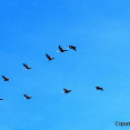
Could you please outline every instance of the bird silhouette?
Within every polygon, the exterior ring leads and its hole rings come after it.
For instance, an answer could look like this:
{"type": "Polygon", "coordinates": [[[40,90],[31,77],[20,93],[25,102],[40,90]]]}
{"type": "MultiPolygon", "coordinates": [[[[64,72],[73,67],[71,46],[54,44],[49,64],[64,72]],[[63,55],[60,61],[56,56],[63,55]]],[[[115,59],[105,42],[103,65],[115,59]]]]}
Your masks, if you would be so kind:
{"type": "Polygon", "coordinates": [[[24,62],[23,65],[25,68],[26,69],[28,70],[33,68],[29,67],[28,68],[28,64],[27,66],[24,62]]]}
{"type": "Polygon", "coordinates": [[[69,49],[73,49],[73,50],[77,51],[76,47],[71,45],[69,45],[69,49]]]}
{"type": "Polygon", "coordinates": [[[55,58],[51,58],[48,54],[46,54],[47,60],[51,61],[52,60],[55,58]]]}
{"type": "Polygon", "coordinates": [[[0,100],[3,100],[3,98],[0,98],[0,100]]]}
{"type": "Polygon", "coordinates": [[[59,51],[57,52],[64,52],[69,50],[63,50],[61,46],[59,44],[59,51]]]}
{"type": "Polygon", "coordinates": [[[25,99],[31,99],[33,97],[26,95],[28,94],[24,94],[25,99]]]}
{"type": "Polygon", "coordinates": [[[63,93],[69,93],[73,90],[67,90],[66,88],[62,89],[64,90],[63,93]]]}
{"type": "Polygon", "coordinates": [[[2,75],[3,81],[9,81],[11,78],[10,79],[2,75]]]}
{"type": "Polygon", "coordinates": [[[98,90],[100,90],[104,91],[102,87],[98,86],[94,87],[98,90]]]}

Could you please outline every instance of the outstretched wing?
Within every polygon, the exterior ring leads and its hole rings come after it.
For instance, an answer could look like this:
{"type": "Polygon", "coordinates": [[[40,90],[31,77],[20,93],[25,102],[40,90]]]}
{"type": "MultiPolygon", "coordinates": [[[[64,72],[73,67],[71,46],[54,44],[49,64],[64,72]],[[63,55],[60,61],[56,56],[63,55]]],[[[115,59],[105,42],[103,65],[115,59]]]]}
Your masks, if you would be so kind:
{"type": "Polygon", "coordinates": [[[65,51],[69,51],[67,50],[62,50],[65,51]]]}
{"type": "Polygon", "coordinates": [[[67,89],[65,88],[62,90],[67,91],[67,89]]]}
{"type": "Polygon", "coordinates": [[[66,89],[66,88],[62,89],[64,90],[64,93],[68,93],[70,91],[66,89]]]}
{"type": "Polygon", "coordinates": [[[64,51],[63,50],[59,44],[59,47],[60,51],[64,51]]]}
{"type": "Polygon", "coordinates": [[[8,80],[8,78],[6,78],[6,77],[2,75],[2,77],[3,79],[8,80]]]}
{"type": "Polygon", "coordinates": [[[28,65],[27,66],[24,62],[23,65],[25,68],[29,68],[28,65]]]}
{"type": "Polygon", "coordinates": [[[48,59],[52,59],[51,58],[47,53],[46,56],[48,59]]]}
{"type": "Polygon", "coordinates": [[[26,94],[24,94],[24,96],[26,99],[30,99],[30,97],[26,94]]]}

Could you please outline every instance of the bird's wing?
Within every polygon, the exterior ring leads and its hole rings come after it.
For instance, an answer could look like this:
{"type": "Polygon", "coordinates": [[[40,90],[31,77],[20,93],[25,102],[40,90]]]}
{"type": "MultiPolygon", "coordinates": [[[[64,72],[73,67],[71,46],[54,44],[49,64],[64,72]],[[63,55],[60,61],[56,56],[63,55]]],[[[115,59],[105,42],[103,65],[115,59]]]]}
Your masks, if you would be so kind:
{"type": "Polygon", "coordinates": [[[48,59],[52,59],[51,58],[47,53],[46,56],[48,59]]]}
{"type": "Polygon", "coordinates": [[[62,50],[65,51],[69,51],[67,50],[62,50]]]}
{"type": "Polygon", "coordinates": [[[71,47],[75,50],[76,50],[76,47],[75,46],[71,47]]]}
{"type": "Polygon", "coordinates": [[[25,99],[26,98],[30,98],[28,95],[24,94],[25,99]]]}
{"type": "Polygon", "coordinates": [[[67,91],[69,91],[65,88],[62,90],[67,91]]]}
{"type": "Polygon", "coordinates": [[[6,78],[6,77],[2,75],[2,78],[6,80],[9,78],[6,78]]]}
{"type": "Polygon", "coordinates": [[[24,67],[28,68],[28,64],[27,66],[24,62],[23,65],[24,67]]]}
{"type": "Polygon", "coordinates": [[[62,51],[63,50],[59,44],[59,49],[62,51]]]}
{"type": "Polygon", "coordinates": [[[77,48],[74,46],[72,46],[72,48],[77,48]]]}

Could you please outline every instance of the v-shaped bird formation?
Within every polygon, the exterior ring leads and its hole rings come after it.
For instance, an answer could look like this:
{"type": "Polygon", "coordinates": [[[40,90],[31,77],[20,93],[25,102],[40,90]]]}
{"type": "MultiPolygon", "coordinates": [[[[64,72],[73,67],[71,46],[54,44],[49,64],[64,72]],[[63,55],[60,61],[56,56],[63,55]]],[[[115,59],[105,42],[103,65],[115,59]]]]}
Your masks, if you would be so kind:
{"type": "MultiPolygon", "coordinates": [[[[46,57],[48,61],[51,61],[55,59],[56,58],[51,57],[49,54],[45,54],[46,57]]],[[[58,48],[60,49],[56,52],[61,52],[62,53],[67,51],[69,50],[63,49],[59,44],[58,48]]],[[[24,69],[29,70],[33,68],[27,65],[28,64],[23,63],[24,69]]],[[[73,90],[69,90],[65,88],[63,88],[63,93],[67,94],[71,92],[73,90]]],[[[73,49],[71,50],[77,51],[76,47],[72,45],[70,45],[69,44],[68,49],[73,49]]],[[[9,81],[13,78],[7,78],[6,76],[2,75],[3,81],[9,81]]],[[[28,100],[32,98],[33,97],[26,95],[28,94],[23,94],[24,98],[28,100]]],[[[99,90],[103,91],[103,88],[99,86],[94,87],[96,88],[94,89],[99,90]]],[[[3,98],[0,98],[0,100],[3,100],[3,98]]]]}

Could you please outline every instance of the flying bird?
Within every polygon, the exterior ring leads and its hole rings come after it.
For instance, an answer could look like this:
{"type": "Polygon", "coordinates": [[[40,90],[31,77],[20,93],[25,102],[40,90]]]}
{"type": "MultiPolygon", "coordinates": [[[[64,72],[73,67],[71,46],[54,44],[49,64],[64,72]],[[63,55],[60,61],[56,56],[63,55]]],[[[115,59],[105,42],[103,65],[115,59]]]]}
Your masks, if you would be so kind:
{"type": "Polygon", "coordinates": [[[64,90],[63,93],[68,93],[72,91],[73,90],[67,90],[66,88],[62,89],[64,90]]]}
{"type": "Polygon", "coordinates": [[[23,65],[25,68],[26,69],[28,70],[33,68],[29,67],[28,68],[28,64],[27,66],[24,62],[23,65]]]}
{"type": "Polygon", "coordinates": [[[51,58],[48,54],[46,54],[47,60],[51,61],[52,60],[55,58],[51,58]]]}
{"type": "Polygon", "coordinates": [[[5,76],[2,75],[3,81],[9,81],[10,79],[5,77],[5,76]]]}
{"type": "Polygon", "coordinates": [[[76,47],[71,45],[69,45],[69,49],[73,49],[73,50],[77,51],[76,47]]]}
{"type": "Polygon", "coordinates": [[[0,100],[3,100],[3,98],[0,98],[0,100]]]}
{"type": "Polygon", "coordinates": [[[102,90],[103,92],[103,88],[99,86],[94,87],[98,90],[102,90]]]}
{"type": "Polygon", "coordinates": [[[59,44],[59,51],[57,52],[64,52],[69,50],[63,50],[59,44]]]}
{"type": "Polygon", "coordinates": [[[24,94],[25,99],[31,99],[33,97],[26,95],[28,94],[24,94]]]}

